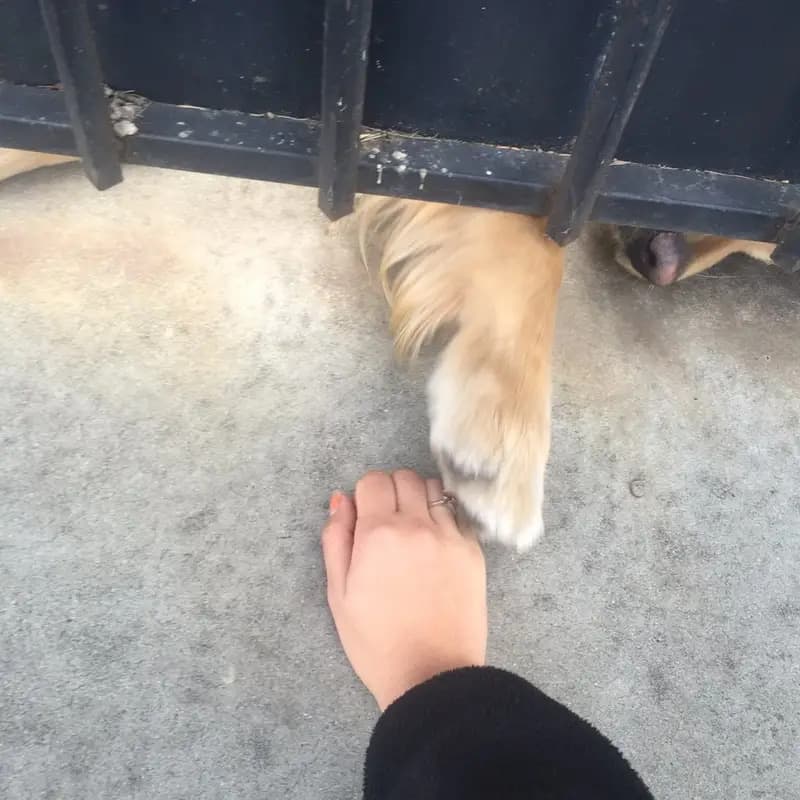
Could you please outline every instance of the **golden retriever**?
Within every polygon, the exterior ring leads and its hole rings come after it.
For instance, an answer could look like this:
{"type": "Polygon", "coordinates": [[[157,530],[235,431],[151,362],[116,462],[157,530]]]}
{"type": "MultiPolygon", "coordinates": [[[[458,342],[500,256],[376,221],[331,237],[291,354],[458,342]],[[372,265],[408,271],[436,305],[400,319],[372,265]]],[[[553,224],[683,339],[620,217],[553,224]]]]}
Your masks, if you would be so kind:
{"type": "MultiPolygon", "coordinates": [[[[457,496],[461,515],[481,536],[526,549],[541,535],[544,474],[550,443],[550,363],[557,301],[564,261],[564,252],[545,235],[546,218],[418,201],[371,197],[363,200],[358,210],[362,254],[373,252],[391,310],[391,324],[399,353],[413,357],[422,345],[443,331],[450,334],[428,383],[431,448],[441,470],[445,488],[457,496]]],[[[617,245],[616,259],[633,275],[664,285],[709,268],[732,253],[745,253],[768,262],[775,244],[709,237],[612,228],[617,245]],[[641,248],[648,250],[652,263],[646,261],[641,248]]]]}

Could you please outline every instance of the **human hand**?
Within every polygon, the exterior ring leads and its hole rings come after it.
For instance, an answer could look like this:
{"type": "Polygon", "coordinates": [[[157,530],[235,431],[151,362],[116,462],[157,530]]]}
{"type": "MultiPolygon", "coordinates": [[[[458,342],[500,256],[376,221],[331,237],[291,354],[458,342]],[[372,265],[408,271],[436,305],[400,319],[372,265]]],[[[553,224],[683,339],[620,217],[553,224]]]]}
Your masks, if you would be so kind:
{"type": "Polygon", "coordinates": [[[357,482],[353,499],[338,492],[331,497],[331,516],[321,535],[328,585],[328,601],[340,639],[354,671],[374,696],[381,711],[409,689],[445,670],[484,664],[487,639],[486,580],[484,556],[476,539],[460,534],[451,511],[446,505],[429,505],[442,497],[442,484],[437,480],[426,481],[409,469],[392,473],[370,472],[357,482]]]}

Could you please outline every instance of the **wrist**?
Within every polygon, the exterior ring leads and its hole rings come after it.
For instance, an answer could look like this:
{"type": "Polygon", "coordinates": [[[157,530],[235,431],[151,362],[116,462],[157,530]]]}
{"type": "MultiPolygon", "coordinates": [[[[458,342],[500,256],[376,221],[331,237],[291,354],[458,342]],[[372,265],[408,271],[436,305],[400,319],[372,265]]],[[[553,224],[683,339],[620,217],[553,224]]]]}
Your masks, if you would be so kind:
{"type": "Polygon", "coordinates": [[[465,668],[485,665],[485,659],[476,660],[464,657],[442,657],[440,658],[431,658],[413,665],[392,683],[385,686],[373,694],[381,712],[413,688],[422,684],[443,673],[465,668]]]}

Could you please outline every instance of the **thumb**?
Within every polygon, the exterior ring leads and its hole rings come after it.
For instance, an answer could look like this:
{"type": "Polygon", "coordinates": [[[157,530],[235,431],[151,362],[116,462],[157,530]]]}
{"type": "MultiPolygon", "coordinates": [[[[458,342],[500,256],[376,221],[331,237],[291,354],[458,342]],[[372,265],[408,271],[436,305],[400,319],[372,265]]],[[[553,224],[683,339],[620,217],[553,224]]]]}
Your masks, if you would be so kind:
{"type": "Polygon", "coordinates": [[[330,517],[322,532],[322,547],[328,586],[329,605],[333,599],[343,597],[345,589],[347,574],[349,569],[353,546],[356,515],[353,500],[345,494],[336,491],[330,498],[330,517]]]}

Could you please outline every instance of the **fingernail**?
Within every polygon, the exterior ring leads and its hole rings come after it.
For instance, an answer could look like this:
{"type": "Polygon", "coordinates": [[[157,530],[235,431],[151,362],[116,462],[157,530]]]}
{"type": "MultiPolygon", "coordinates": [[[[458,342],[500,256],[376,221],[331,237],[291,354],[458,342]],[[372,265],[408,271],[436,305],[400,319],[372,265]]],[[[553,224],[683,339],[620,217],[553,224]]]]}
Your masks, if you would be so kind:
{"type": "Polygon", "coordinates": [[[341,492],[335,491],[331,496],[329,502],[329,515],[333,515],[337,511],[341,504],[343,499],[343,496],[341,492]]]}

